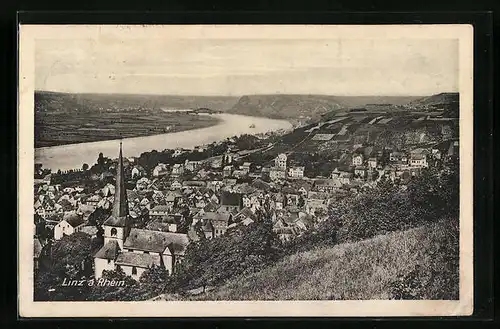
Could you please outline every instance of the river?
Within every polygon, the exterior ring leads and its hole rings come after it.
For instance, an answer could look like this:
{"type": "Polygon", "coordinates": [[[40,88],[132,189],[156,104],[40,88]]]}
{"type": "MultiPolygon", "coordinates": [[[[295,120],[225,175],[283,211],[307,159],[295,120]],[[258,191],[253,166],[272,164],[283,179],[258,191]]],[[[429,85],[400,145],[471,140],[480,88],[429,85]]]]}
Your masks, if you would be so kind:
{"type": "MultiPolygon", "coordinates": [[[[243,134],[255,134],[293,128],[289,121],[222,113],[213,115],[222,120],[219,124],[209,127],[178,132],[156,135],[123,139],[123,156],[128,157],[138,156],[142,153],[153,150],[161,151],[165,149],[184,148],[189,148],[222,140],[226,138],[243,134]],[[254,129],[249,127],[255,125],[254,129]]],[[[95,142],[72,144],[39,148],[35,149],[35,162],[42,164],[44,168],[49,168],[53,171],[61,170],[78,169],[85,163],[92,167],[101,151],[105,157],[114,158],[118,157],[119,139],[95,142]]]]}

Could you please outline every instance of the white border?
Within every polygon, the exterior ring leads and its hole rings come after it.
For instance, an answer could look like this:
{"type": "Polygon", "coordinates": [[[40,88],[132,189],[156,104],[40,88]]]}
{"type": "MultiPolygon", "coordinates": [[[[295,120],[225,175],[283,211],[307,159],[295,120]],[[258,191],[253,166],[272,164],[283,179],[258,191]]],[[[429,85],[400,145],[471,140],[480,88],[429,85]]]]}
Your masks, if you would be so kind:
{"type": "Polygon", "coordinates": [[[370,26],[342,25],[338,26],[328,25],[257,26],[243,25],[224,26],[210,25],[129,26],[93,25],[19,25],[19,66],[18,137],[18,210],[19,216],[18,227],[19,315],[23,317],[203,317],[258,316],[287,317],[310,316],[314,317],[413,316],[446,316],[471,315],[473,310],[473,105],[473,27],[469,25],[376,25],[370,26]],[[41,38],[48,39],[81,37],[86,38],[162,38],[173,36],[187,38],[228,38],[249,39],[253,38],[282,39],[328,39],[337,37],[398,39],[403,38],[427,39],[456,38],[459,44],[460,141],[460,301],[393,301],[383,300],[361,301],[262,301],[174,302],[170,301],[152,302],[33,302],[33,271],[32,206],[34,167],[34,41],[41,38]]]}

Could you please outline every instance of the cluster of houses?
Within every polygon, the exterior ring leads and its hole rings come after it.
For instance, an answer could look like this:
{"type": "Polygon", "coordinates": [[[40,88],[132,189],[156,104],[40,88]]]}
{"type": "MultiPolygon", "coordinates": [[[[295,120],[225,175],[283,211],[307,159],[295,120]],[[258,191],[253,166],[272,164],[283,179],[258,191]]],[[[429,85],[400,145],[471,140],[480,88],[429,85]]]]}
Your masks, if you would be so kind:
{"type": "MultiPolygon", "coordinates": [[[[94,257],[95,276],[100,277],[103,271],[119,267],[137,280],[144,270],[153,265],[161,265],[171,273],[182,260],[188,244],[203,237],[210,239],[219,237],[235,226],[248,225],[264,216],[273,222],[273,229],[282,241],[289,241],[317,225],[327,217],[329,207],[339,199],[373,186],[383,177],[404,180],[418,174],[421,169],[429,167],[435,162],[458,156],[458,141],[450,141],[439,144],[405,150],[378,149],[372,146],[357,145],[348,155],[349,163],[334,169],[328,177],[304,177],[304,166],[290,166],[287,154],[278,154],[271,166],[259,166],[248,162],[236,161],[237,156],[228,152],[219,159],[210,159],[210,162],[188,160],[172,165],[158,164],[149,175],[141,166],[133,166],[130,174],[136,188],[130,189],[125,188],[124,160],[120,153],[116,170],[115,184],[107,183],[104,187],[90,193],[80,186],[62,188],[60,184],[51,184],[50,179],[39,180],[35,187],[34,211],[53,231],[53,240],[78,232],[83,232],[95,237],[98,229],[88,223],[89,216],[97,209],[102,208],[111,214],[102,226],[104,233],[104,245],[94,257]],[[187,181],[182,174],[187,170],[192,176],[187,181]],[[138,227],[134,224],[145,218],[144,226],[138,227]]],[[[35,240],[35,263],[45,241],[35,240]]]]}

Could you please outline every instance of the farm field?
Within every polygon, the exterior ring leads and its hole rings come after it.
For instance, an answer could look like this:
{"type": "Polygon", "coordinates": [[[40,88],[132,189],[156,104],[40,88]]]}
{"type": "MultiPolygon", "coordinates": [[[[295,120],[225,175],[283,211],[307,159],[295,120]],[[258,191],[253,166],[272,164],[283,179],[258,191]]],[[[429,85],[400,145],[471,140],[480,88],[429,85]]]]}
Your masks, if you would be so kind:
{"type": "Polygon", "coordinates": [[[113,112],[106,112],[95,115],[62,113],[41,113],[36,115],[35,142],[35,147],[41,147],[108,140],[168,133],[207,127],[217,124],[220,120],[208,115],[198,115],[179,113],[162,113],[158,111],[152,110],[138,113],[130,112],[121,113],[113,112]]]}
{"type": "Polygon", "coordinates": [[[97,96],[79,95],[41,92],[35,94],[35,147],[47,147],[59,145],[81,143],[152,135],[175,132],[207,127],[215,125],[220,122],[216,117],[208,115],[201,115],[179,112],[168,112],[162,110],[159,103],[147,102],[140,98],[123,97],[116,100],[113,95],[106,97],[101,95],[97,96]]]}

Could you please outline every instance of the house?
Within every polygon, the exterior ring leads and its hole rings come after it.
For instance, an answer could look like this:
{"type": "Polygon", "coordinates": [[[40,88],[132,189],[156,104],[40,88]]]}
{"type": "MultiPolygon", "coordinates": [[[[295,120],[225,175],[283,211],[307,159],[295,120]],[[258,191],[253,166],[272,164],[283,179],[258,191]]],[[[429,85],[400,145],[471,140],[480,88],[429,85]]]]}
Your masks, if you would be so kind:
{"type": "Polygon", "coordinates": [[[284,208],[285,200],[285,196],[281,193],[275,193],[274,195],[273,193],[272,199],[274,202],[274,206],[275,210],[281,210],[284,208]]]}
{"type": "Polygon", "coordinates": [[[427,158],[426,154],[420,153],[414,153],[410,155],[410,165],[413,167],[423,168],[427,168],[428,166],[427,158]]]}
{"type": "Polygon", "coordinates": [[[213,225],[211,221],[209,220],[206,220],[202,221],[202,228],[203,234],[204,234],[206,239],[211,239],[215,237],[215,230],[213,225]]]}
{"type": "Polygon", "coordinates": [[[214,228],[214,237],[217,237],[225,233],[228,227],[229,223],[229,221],[232,217],[231,213],[225,212],[217,212],[214,214],[216,214],[214,218],[212,220],[212,224],[214,228]]]}
{"type": "Polygon", "coordinates": [[[295,228],[294,227],[286,226],[286,224],[280,224],[283,222],[281,221],[277,222],[276,222],[273,228],[274,233],[277,235],[280,240],[284,243],[291,241],[298,233],[297,233],[295,228]]]}
{"type": "Polygon", "coordinates": [[[110,197],[110,196],[114,195],[115,191],[115,190],[114,186],[108,183],[101,189],[101,192],[102,196],[106,197],[110,197]]]}
{"type": "Polygon", "coordinates": [[[179,224],[183,216],[180,214],[169,214],[159,218],[157,217],[146,225],[146,229],[148,230],[166,232],[176,232],[179,224]]]}
{"type": "Polygon", "coordinates": [[[249,171],[243,170],[234,170],[232,174],[232,176],[236,177],[237,178],[241,178],[247,176],[248,172],[249,171]]]}
{"type": "Polygon", "coordinates": [[[152,172],[152,176],[155,177],[160,177],[168,174],[168,167],[166,164],[160,163],[157,165],[156,165],[152,172]]]}
{"type": "Polygon", "coordinates": [[[156,205],[156,206],[149,210],[149,215],[152,221],[153,220],[161,220],[162,218],[167,216],[172,209],[173,205],[156,205]]]}
{"type": "MultiPolygon", "coordinates": [[[[141,166],[139,165],[135,165],[132,170],[131,173],[132,180],[133,179],[143,177],[146,173],[145,169],[141,166]]],[[[154,171],[153,174],[154,176],[154,171]]],[[[156,170],[156,167],[155,168],[156,170]]]]}
{"type": "Polygon", "coordinates": [[[233,168],[233,166],[232,165],[228,165],[223,168],[223,177],[228,177],[232,176],[233,168]]]}
{"type": "Polygon", "coordinates": [[[288,170],[288,176],[293,179],[302,178],[304,177],[304,171],[305,167],[301,166],[297,167],[290,167],[288,170]]]}
{"type": "Polygon", "coordinates": [[[175,180],[171,183],[170,187],[172,190],[181,189],[182,187],[182,185],[179,181],[175,180]]]}
{"type": "Polygon", "coordinates": [[[346,185],[350,184],[351,180],[353,177],[353,173],[345,172],[341,172],[338,178],[339,182],[346,185]]]}
{"type": "Polygon", "coordinates": [[[230,212],[234,211],[239,212],[242,208],[243,205],[242,198],[241,194],[237,193],[226,192],[222,192],[220,197],[221,201],[220,203],[222,207],[225,211],[230,212]]]}
{"type": "Polygon", "coordinates": [[[376,157],[372,157],[368,159],[368,167],[373,169],[377,168],[378,164],[377,158],[376,157]]]}
{"type": "MultiPolygon", "coordinates": [[[[217,211],[215,212],[206,212],[202,214],[197,215],[196,223],[201,223],[202,229],[204,233],[206,238],[211,238],[218,237],[225,233],[229,224],[229,220],[233,217],[230,213],[223,211],[217,211]]],[[[195,223],[194,219],[192,223],[195,223]]]]}
{"type": "Polygon", "coordinates": [[[437,160],[440,160],[442,157],[442,153],[440,149],[438,148],[432,148],[431,153],[433,158],[437,160]]]}
{"type": "Polygon", "coordinates": [[[257,220],[257,217],[251,209],[247,207],[245,207],[237,214],[233,217],[234,221],[238,222],[242,222],[245,225],[247,225],[256,220],[257,220]]]}
{"type": "Polygon", "coordinates": [[[367,174],[366,168],[362,166],[357,166],[354,170],[354,176],[356,176],[358,178],[364,179],[366,176],[366,172],[367,174]]]}
{"type": "Polygon", "coordinates": [[[306,201],[306,212],[313,215],[318,210],[320,210],[327,211],[330,203],[330,201],[327,194],[326,193],[318,192],[310,192],[306,201]]]}
{"type": "Polygon", "coordinates": [[[189,241],[187,234],[164,232],[142,229],[132,227],[132,219],[129,212],[125,185],[121,143],[116,178],[115,196],[111,214],[103,224],[104,234],[104,246],[94,255],[94,278],[101,278],[103,270],[114,270],[120,267],[128,275],[137,280],[145,270],[153,266],[161,266],[167,270],[169,274],[173,273],[183,258],[189,241]]]}
{"type": "Polygon", "coordinates": [[[211,181],[206,181],[206,187],[211,190],[215,192],[219,191],[222,186],[223,186],[223,182],[220,180],[209,180],[211,181]]]}
{"type": "Polygon", "coordinates": [[[352,157],[352,164],[355,166],[361,166],[363,164],[364,158],[363,154],[361,153],[354,153],[352,157]]]}
{"type": "Polygon", "coordinates": [[[70,235],[76,232],[79,232],[82,227],[84,226],[85,222],[83,216],[79,215],[75,212],[70,212],[65,214],[62,221],[55,225],[54,230],[54,239],[59,240],[65,235],[70,235]]]}
{"type": "Polygon", "coordinates": [[[203,181],[196,181],[192,180],[194,181],[184,181],[182,185],[183,188],[189,188],[193,190],[198,190],[206,187],[206,183],[203,181]]]}
{"type": "Polygon", "coordinates": [[[186,158],[184,166],[185,168],[185,169],[190,171],[193,172],[201,166],[202,162],[200,161],[191,161],[187,159],[186,158]]]}
{"type": "Polygon", "coordinates": [[[242,170],[246,172],[247,173],[249,173],[251,170],[252,163],[250,162],[244,162],[243,165],[240,166],[240,170],[242,170]]]}
{"type": "Polygon", "coordinates": [[[329,193],[333,193],[334,192],[342,187],[342,184],[339,179],[318,179],[314,181],[314,186],[313,190],[319,192],[329,193]]]}
{"type": "Polygon", "coordinates": [[[182,175],[184,171],[184,167],[183,164],[174,164],[174,167],[173,165],[171,175],[174,176],[178,176],[182,175]]]}
{"type": "Polygon", "coordinates": [[[230,187],[236,185],[237,181],[237,179],[235,178],[231,178],[227,177],[223,179],[223,185],[227,186],[225,187],[230,187]]]}
{"type": "Polygon", "coordinates": [[[389,160],[392,162],[397,162],[406,163],[408,162],[408,158],[406,154],[407,153],[394,151],[389,154],[389,160]]]}
{"type": "Polygon", "coordinates": [[[177,157],[189,151],[189,150],[184,149],[180,148],[176,148],[173,153],[172,155],[173,157],[177,157]]]}
{"type": "Polygon", "coordinates": [[[284,153],[280,153],[275,159],[275,167],[281,170],[286,171],[287,165],[287,155],[284,153]]]}
{"type": "Polygon", "coordinates": [[[270,179],[273,181],[284,179],[286,178],[286,171],[277,167],[272,167],[274,168],[270,168],[269,175],[270,179]]]}

